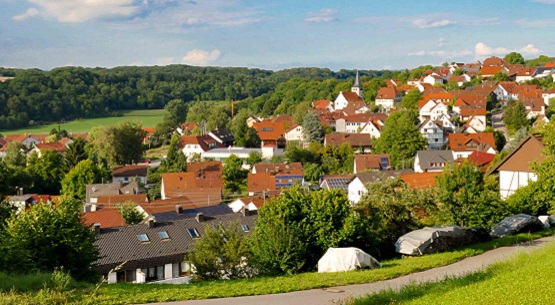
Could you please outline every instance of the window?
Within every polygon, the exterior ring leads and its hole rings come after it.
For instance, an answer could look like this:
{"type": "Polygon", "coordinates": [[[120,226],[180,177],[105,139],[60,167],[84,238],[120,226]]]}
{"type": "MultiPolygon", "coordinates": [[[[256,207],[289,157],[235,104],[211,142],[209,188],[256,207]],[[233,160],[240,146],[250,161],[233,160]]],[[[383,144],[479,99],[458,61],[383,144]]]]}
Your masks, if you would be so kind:
{"type": "Polygon", "coordinates": [[[160,231],[162,232],[158,232],[159,236],[161,240],[169,240],[170,238],[167,232],[168,231],[160,231]]]}
{"type": "Polygon", "coordinates": [[[200,236],[197,230],[193,228],[189,228],[188,231],[189,235],[193,238],[197,238],[200,237],[200,236]]]}
{"type": "Polygon", "coordinates": [[[242,230],[245,232],[249,232],[249,227],[246,225],[242,225],[242,230]]]}
{"type": "Polygon", "coordinates": [[[139,242],[148,242],[150,241],[148,235],[146,234],[140,234],[138,236],[137,234],[137,238],[141,241],[139,242]]]}

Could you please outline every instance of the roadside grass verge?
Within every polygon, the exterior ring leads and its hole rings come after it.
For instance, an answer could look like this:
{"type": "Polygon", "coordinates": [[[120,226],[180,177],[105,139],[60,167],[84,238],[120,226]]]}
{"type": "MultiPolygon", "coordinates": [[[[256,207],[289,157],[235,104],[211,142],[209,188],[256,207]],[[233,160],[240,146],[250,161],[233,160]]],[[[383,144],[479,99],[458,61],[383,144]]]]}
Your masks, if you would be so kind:
{"type": "Polygon", "coordinates": [[[441,282],[410,285],[397,292],[389,290],[346,302],[345,304],[355,305],[394,304],[412,305],[429,304],[458,304],[462,305],[489,304],[552,304],[555,296],[555,287],[552,283],[555,270],[555,244],[552,243],[544,248],[530,253],[522,253],[509,260],[492,265],[483,271],[471,274],[461,278],[447,279],[441,282]]]}
{"type": "MultiPolygon", "coordinates": [[[[489,250],[552,235],[555,230],[546,230],[540,232],[510,236],[479,244],[467,246],[448,252],[426,255],[421,257],[401,258],[382,261],[383,267],[378,269],[333,273],[320,273],[312,272],[286,276],[270,277],[261,277],[245,280],[219,281],[202,282],[185,285],[155,284],[123,284],[102,285],[96,294],[92,295],[95,286],[91,284],[83,284],[72,290],[70,294],[65,296],[70,304],[130,304],[175,301],[257,295],[289,292],[312,289],[346,285],[368,283],[389,279],[437,267],[448,265],[468,257],[481,254],[489,250]]],[[[37,304],[32,301],[26,301],[45,293],[43,289],[36,292],[19,293],[15,292],[5,292],[0,297],[18,304],[37,304]]],[[[45,302],[43,296],[40,303],[61,304],[65,303],[45,302]]]]}
{"type": "Polygon", "coordinates": [[[39,125],[21,128],[22,129],[6,130],[0,130],[0,133],[5,135],[10,134],[35,133],[49,133],[52,129],[60,127],[68,132],[79,133],[89,132],[94,127],[99,126],[112,125],[124,121],[140,121],[143,127],[154,127],[163,120],[164,113],[164,109],[154,109],[152,110],[143,110],[123,111],[120,113],[124,116],[116,117],[88,118],[84,119],[80,119],[63,123],[54,123],[46,125],[39,125]]]}
{"type": "Polygon", "coordinates": [[[161,147],[153,148],[149,149],[145,151],[145,158],[152,159],[161,159],[168,154],[169,149],[169,145],[162,145],[161,147]]]}

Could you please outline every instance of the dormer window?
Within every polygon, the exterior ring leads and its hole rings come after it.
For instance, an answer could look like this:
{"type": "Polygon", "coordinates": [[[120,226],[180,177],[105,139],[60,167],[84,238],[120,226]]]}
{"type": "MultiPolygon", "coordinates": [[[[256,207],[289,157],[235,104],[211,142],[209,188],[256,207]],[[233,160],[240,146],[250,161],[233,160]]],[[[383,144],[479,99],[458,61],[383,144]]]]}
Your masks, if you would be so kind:
{"type": "Polygon", "coordinates": [[[170,238],[167,232],[168,231],[160,231],[162,232],[158,232],[158,234],[161,240],[169,240],[170,238]]]}
{"type": "Polygon", "coordinates": [[[147,234],[138,234],[137,237],[141,243],[145,243],[150,241],[150,240],[147,234]]]}
{"type": "Polygon", "coordinates": [[[199,238],[200,236],[200,235],[197,230],[193,228],[190,228],[187,230],[189,234],[192,238],[199,238]]]}

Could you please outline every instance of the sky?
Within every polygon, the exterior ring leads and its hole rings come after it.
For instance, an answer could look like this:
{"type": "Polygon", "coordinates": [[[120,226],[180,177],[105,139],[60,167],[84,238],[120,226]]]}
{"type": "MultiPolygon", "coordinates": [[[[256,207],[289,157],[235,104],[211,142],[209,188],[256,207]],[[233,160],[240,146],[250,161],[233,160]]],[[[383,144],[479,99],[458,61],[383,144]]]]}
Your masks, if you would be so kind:
{"type": "Polygon", "coordinates": [[[438,65],[444,62],[474,62],[490,56],[502,56],[511,51],[518,51],[526,58],[535,58],[540,55],[555,56],[555,0],[506,0],[500,1],[474,0],[376,1],[288,0],[25,0],[0,0],[0,66],[5,67],[50,69],[62,66],[102,67],[183,64],[199,66],[226,66],[259,68],[275,70],[294,67],[317,67],[333,69],[405,69],[427,64],[438,65]]]}

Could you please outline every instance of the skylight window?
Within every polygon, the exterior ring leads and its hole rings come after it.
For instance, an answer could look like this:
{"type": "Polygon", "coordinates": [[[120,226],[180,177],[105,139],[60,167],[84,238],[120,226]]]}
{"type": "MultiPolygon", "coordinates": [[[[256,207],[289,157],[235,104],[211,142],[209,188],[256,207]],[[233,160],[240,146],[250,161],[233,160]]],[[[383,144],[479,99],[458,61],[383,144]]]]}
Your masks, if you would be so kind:
{"type": "Polygon", "coordinates": [[[189,228],[188,231],[189,235],[193,238],[197,238],[200,237],[200,236],[197,230],[193,228],[189,228]]]}
{"type": "Polygon", "coordinates": [[[150,240],[147,234],[140,234],[136,236],[138,237],[137,238],[142,242],[149,242],[150,240]]]}
{"type": "Polygon", "coordinates": [[[160,231],[162,232],[158,232],[158,234],[161,240],[169,240],[170,238],[167,232],[168,231],[160,231]]]}
{"type": "Polygon", "coordinates": [[[242,230],[245,232],[249,232],[249,227],[246,225],[242,225],[242,230]]]}

